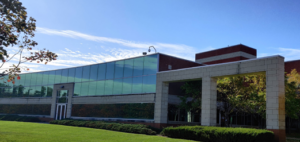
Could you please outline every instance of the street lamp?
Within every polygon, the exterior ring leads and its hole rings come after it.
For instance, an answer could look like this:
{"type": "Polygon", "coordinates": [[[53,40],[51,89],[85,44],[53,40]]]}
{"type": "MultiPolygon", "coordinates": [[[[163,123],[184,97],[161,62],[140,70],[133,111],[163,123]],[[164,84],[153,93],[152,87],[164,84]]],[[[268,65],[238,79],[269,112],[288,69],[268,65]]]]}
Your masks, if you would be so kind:
{"type": "Polygon", "coordinates": [[[150,46],[148,50],[148,52],[151,52],[151,49],[150,48],[152,47],[155,51],[156,54],[156,50],[154,46],[151,46],[150,46]]]}
{"type": "MultiPolygon", "coordinates": [[[[148,52],[151,52],[151,49],[150,48],[152,47],[155,51],[156,54],[156,50],[154,46],[150,46],[149,47],[148,52]]],[[[147,55],[147,52],[143,52],[143,55],[147,55]]]]}

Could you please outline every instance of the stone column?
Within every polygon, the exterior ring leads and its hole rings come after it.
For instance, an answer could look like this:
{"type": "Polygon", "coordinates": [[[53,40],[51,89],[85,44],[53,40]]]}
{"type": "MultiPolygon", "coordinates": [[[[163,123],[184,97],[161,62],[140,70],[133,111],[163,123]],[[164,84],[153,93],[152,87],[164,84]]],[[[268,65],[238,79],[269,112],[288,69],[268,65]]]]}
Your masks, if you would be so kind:
{"type": "Polygon", "coordinates": [[[266,98],[267,96],[266,103],[266,125],[267,129],[273,131],[275,135],[276,141],[283,142],[285,142],[285,137],[286,139],[285,132],[285,96],[284,75],[284,58],[282,57],[277,57],[276,59],[268,60],[267,60],[265,66],[266,64],[266,98]]]}
{"type": "Polygon", "coordinates": [[[57,91],[55,90],[57,90],[54,84],[53,86],[52,97],[51,106],[51,110],[50,117],[54,119],[55,119],[54,116],[55,118],[56,105],[57,91]]]}
{"type": "Polygon", "coordinates": [[[167,122],[168,112],[168,95],[169,83],[157,82],[156,95],[155,101],[154,116],[154,122],[156,123],[155,126],[159,128],[166,126],[167,122]]]}
{"type": "Polygon", "coordinates": [[[216,81],[218,81],[214,78],[208,77],[203,77],[202,80],[202,102],[201,121],[201,125],[208,126],[216,126],[217,110],[217,85],[216,81]]]}
{"type": "Polygon", "coordinates": [[[68,91],[68,100],[67,107],[66,118],[70,118],[71,117],[72,105],[72,100],[74,92],[74,84],[72,83],[73,84],[69,84],[65,85],[65,87],[68,91]]]}

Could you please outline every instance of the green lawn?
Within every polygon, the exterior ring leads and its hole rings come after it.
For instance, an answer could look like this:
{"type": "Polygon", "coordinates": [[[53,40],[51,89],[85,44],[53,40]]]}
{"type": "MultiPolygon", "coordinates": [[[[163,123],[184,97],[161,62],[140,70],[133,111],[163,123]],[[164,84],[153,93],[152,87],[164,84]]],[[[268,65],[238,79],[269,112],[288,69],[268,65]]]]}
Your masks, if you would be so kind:
{"type": "Polygon", "coordinates": [[[97,129],[79,127],[75,127],[58,125],[48,124],[32,123],[22,122],[4,121],[0,121],[0,142],[68,142],[72,141],[77,142],[188,142],[188,140],[176,139],[169,138],[158,136],[151,136],[147,135],[126,133],[120,132],[97,129]]]}

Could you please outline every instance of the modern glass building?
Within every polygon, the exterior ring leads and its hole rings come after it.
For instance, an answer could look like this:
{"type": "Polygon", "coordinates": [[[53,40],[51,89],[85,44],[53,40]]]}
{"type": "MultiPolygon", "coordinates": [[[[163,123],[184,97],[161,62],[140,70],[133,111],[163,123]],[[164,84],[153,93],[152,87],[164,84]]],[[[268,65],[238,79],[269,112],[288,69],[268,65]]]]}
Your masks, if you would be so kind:
{"type": "MultiPolygon", "coordinates": [[[[25,73],[20,75],[21,79],[16,81],[15,84],[9,83],[1,79],[0,86],[0,114],[13,114],[30,115],[56,119],[61,119],[66,117],[88,119],[112,119],[153,121],[154,117],[154,110],[156,86],[156,74],[160,71],[172,69],[172,62],[178,60],[190,66],[195,66],[200,64],[194,62],[174,57],[159,53],[154,54],[109,62],[57,70],[47,71],[32,73],[25,73]],[[8,99],[13,101],[3,102],[8,99]]],[[[173,68],[177,69],[176,64],[173,68]]]]}
{"type": "Polygon", "coordinates": [[[155,93],[156,74],[158,71],[158,54],[128,59],[99,64],[57,70],[22,74],[20,75],[21,79],[16,81],[15,84],[9,83],[3,83],[7,80],[1,80],[1,86],[0,97],[52,97],[53,85],[63,83],[74,83],[74,96],[91,96],[110,95],[151,93],[155,93]]]}

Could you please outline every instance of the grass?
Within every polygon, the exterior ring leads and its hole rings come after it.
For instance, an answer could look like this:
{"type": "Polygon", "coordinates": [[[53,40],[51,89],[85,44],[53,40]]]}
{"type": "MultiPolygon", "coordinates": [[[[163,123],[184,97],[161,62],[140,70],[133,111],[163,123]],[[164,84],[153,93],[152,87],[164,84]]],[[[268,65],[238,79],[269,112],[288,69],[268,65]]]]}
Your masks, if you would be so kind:
{"type": "Polygon", "coordinates": [[[159,136],[152,136],[140,134],[135,134],[105,130],[88,128],[57,125],[47,124],[34,123],[24,122],[0,121],[0,142],[60,142],[67,142],[65,141],[72,142],[70,141],[79,142],[187,142],[190,140],[175,139],[159,136]]]}

